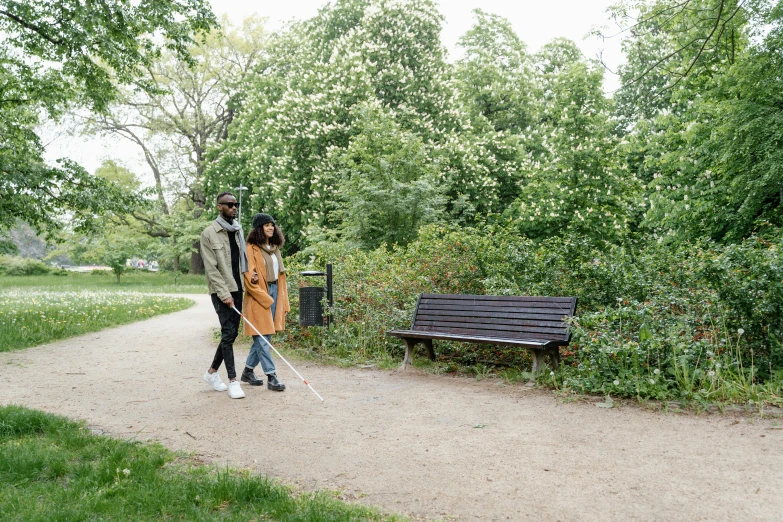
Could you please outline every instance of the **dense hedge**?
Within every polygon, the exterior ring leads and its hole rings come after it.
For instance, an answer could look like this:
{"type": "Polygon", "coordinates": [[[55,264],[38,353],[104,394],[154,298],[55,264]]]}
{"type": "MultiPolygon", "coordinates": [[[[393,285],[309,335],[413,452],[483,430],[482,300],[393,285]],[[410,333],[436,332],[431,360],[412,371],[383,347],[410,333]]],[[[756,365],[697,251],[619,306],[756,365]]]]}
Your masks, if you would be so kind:
{"type": "MultiPolygon", "coordinates": [[[[734,246],[721,246],[706,241],[676,247],[655,242],[635,248],[596,244],[579,237],[555,238],[536,243],[502,228],[454,229],[428,227],[406,248],[359,251],[334,243],[292,258],[292,288],[304,283],[294,273],[307,264],[321,268],[328,260],[335,265],[335,327],[329,330],[292,328],[288,335],[293,345],[321,351],[326,355],[354,361],[389,361],[399,359],[404,351],[399,340],[384,335],[388,329],[406,327],[410,322],[417,297],[420,292],[576,296],[580,298],[570,348],[563,350],[565,363],[556,375],[544,377],[557,385],[582,391],[664,399],[755,400],[760,394],[774,402],[783,382],[783,313],[783,268],[778,260],[782,239],[766,240],[754,237],[734,246]]],[[[528,368],[528,355],[508,348],[441,342],[437,350],[445,369],[528,368]]]]}

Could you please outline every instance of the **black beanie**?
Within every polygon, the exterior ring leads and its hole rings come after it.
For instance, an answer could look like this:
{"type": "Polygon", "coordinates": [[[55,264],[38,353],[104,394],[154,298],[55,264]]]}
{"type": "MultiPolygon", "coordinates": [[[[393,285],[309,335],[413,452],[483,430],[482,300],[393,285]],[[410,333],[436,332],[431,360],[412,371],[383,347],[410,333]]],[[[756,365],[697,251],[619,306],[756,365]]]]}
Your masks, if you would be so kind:
{"type": "Polygon", "coordinates": [[[275,224],[275,222],[271,215],[264,213],[258,213],[253,216],[252,223],[252,228],[258,228],[262,226],[267,223],[271,223],[275,224]]]}

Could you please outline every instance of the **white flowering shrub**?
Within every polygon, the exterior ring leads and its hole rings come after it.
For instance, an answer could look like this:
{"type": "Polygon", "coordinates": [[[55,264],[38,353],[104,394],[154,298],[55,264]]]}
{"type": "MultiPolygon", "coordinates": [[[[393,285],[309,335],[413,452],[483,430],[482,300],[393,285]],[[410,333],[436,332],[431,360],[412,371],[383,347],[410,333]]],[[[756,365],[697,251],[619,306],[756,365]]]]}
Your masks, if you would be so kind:
{"type": "Polygon", "coordinates": [[[560,40],[547,45],[536,57],[541,105],[536,124],[532,126],[526,136],[527,154],[522,167],[524,172],[518,197],[506,212],[522,233],[535,238],[549,237],[569,232],[604,241],[617,242],[628,234],[633,207],[638,204],[641,186],[622,164],[614,160],[617,141],[611,132],[609,105],[602,91],[602,70],[585,59],[572,42],[560,40]]]}

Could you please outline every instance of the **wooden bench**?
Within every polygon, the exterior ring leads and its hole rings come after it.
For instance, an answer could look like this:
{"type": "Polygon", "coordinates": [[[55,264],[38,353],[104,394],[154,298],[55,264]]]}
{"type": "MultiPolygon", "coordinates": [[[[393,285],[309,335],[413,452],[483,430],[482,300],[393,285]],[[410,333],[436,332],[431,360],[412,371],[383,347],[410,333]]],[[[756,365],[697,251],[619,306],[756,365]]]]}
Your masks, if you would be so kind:
{"type": "Polygon", "coordinates": [[[402,338],[407,346],[402,367],[411,364],[416,344],[421,343],[426,346],[430,359],[435,360],[433,339],[513,346],[530,349],[533,355],[533,375],[541,370],[547,356],[553,370],[559,365],[560,358],[559,347],[567,345],[571,340],[567,320],[575,314],[577,297],[499,296],[452,294],[420,294],[410,330],[389,330],[386,334],[402,338]]]}

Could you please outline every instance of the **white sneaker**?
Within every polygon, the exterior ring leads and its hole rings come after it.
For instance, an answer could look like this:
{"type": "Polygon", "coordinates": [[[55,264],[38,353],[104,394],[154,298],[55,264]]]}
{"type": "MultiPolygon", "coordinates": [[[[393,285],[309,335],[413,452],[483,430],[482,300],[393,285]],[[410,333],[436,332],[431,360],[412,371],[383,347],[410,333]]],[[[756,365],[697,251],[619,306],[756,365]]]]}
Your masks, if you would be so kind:
{"type": "Polygon", "coordinates": [[[217,372],[211,374],[207,370],[203,376],[203,379],[212,386],[214,390],[219,391],[226,391],[228,388],[225,383],[224,384],[217,372]]]}
{"type": "Polygon", "coordinates": [[[228,393],[231,398],[236,399],[240,399],[245,397],[245,394],[242,389],[239,381],[230,381],[228,388],[228,393]]]}

